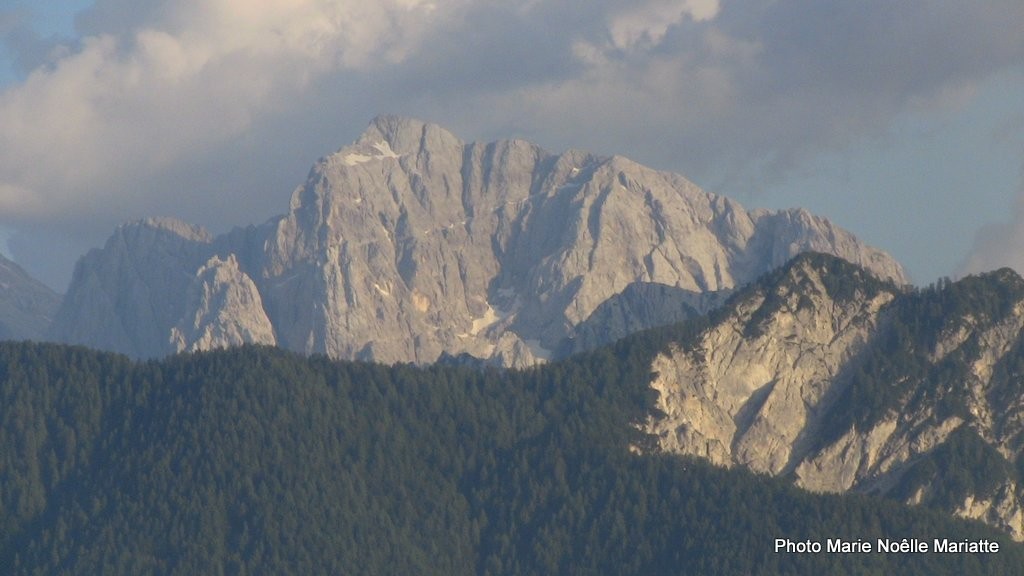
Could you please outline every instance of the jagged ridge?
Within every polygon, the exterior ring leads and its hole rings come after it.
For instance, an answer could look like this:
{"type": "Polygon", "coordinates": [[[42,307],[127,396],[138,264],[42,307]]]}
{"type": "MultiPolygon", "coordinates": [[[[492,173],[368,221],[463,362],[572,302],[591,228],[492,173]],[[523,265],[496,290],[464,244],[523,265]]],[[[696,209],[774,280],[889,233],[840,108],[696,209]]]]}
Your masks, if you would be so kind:
{"type": "MultiPolygon", "coordinates": [[[[802,210],[748,212],[733,201],[704,192],[679,175],[654,171],[622,157],[600,157],[574,150],[556,155],[519,140],[467,144],[438,126],[401,118],[379,117],[354,144],[316,162],[305,183],[293,193],[288,215],[216,238],[183,224],[149,221],[121,227],[104,249],[90,253],[80,262],[51,334],[57,340],[91,345],[149,358],[181,350],[225,346],[243,341],[271,342],[301,352],[383,361],[432,362],[442,355],[468,354],[508,366],[524,365],[625,335],[628,331],[678,319],[708,300],[701,294],[731,291],[806,250],[826,251],[866,266],[883,277],[906,282],[902,268],[884,253],[866,246],[846,232],[802,210]],[[196,318],[215,318],[223,326],[227,313],[195,309],[209,303],[193,297],[198,272],[214,257],[226,263],[233,255],[238,269],[231,277],[254,286],[260,296],[232,300],[231,338],[199,337],[217,333],[195,325],[196,318]],[[615,314],[605,304],[628,289],[663,299],[636,307],[625,293],[615,314]],[[595,339],[593,325],[608,318],[595,339]]],[[[244,285],[235,294],[250,293],[244,285]]]]}
{"type": "Polygon", "coordinates": [[[1003,270],[921,290],[906,289],[874,278],[864,270],[825,255],[804,255],[733,297],[697,336],[676,343],[652,362],[660,414],[652,416],[643,428],[657,436],[661,450],[703,456],[719,464],[745,466],[759,472],[791,477],[800,487],[827,492],[862,491],[892,496],[908,502],[929,504],[959,515],[984,520],[1024,540],[1024,345],[1024,282],[1013,271],[1003,270]]]}

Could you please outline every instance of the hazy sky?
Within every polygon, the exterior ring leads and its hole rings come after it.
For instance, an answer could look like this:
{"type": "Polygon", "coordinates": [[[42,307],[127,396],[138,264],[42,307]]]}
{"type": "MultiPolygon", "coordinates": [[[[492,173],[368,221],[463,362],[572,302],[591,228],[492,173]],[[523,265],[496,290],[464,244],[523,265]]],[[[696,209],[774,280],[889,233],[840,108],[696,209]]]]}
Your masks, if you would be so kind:
{"type": "Polygon", "coordinates": [[[838,2],[807,0],[154,0],[0,0],[0,225],[10,255],[37,276],[63,291],[76,258],[104,241],[118,223],[151,215],[175,216],[219,232],[286,212],[289,197],[316,159],[354,140],[378,113],[402,114],[442,124],[467,141],[520,137],[557,152],[569,147],[626,155],[644,164],[682,173],[709,191],[731,196],[750,208],[806,206],[898,257],[918,282],[1006,265],[1024,269],[1024,1],[867,0],[838,2]]]}

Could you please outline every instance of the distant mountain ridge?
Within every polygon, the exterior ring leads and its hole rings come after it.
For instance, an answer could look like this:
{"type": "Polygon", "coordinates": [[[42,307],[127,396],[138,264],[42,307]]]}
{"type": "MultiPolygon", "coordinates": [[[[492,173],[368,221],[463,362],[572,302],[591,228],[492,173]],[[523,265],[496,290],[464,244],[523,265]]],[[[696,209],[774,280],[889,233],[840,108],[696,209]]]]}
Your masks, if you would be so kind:
{"type": "Polygon", "coordinates": [[[377,117],[355,143],[315,163],[306,182],[293,193],[288,214],[217,237],[181,222],[152,219],[121,226],[102,249],[92,251],[78,263],[69,290],[49,334],[57,341],[89,345],[142,357],[250,343],[274,344],[300,352],[387,362],[432,362],[442,355],[468,354],[504,366],[521,366],[624,336],[631,331],[680,319],[716,300],[708,294],[733,290],[808,249],[834,254],[902,284],[908,281],[899,263],[827,221],[803,210],[747,211],[731,200],[704,192],[679,175],[651,170],[622,157],[600,157],[574,150],[555,155],[519,140],[467,144],[439,126],[396,117],[377,117]],[[641,307],[629,295],[644,294],[641,307]]]}
{"type": "Polygon", "coordinates": [[[30,276],[18,265],[0,254],[0,340],[40,340],[57,311],[60,303],[60,296],[43,284],[30,276]]]}

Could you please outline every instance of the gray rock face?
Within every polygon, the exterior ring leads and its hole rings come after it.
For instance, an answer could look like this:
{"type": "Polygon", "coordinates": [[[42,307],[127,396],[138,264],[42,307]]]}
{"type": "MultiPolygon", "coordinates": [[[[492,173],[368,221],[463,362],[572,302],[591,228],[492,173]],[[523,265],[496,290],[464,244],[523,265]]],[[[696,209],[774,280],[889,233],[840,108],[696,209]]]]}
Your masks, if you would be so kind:
{"type": "Polygon", "coordinates": [[[1024,462],[1024,400],[1015,366],[1024,366],[1024,282],[1020,278],[968,280],[998,287],[986,293],[956,285],[932,296],[905,293],[895,287],[846,275],[840,283],[813,258],[800,258],[772,283],[743,291],[695,341],[675,345],[655,359],[652,368],[660,415],[652,416],[642,429],[655,435],[663,451],[700,456],[725,466],[744,466],[758,472],[791,477],[801,487],[820,492],[858,491],[888,495],[913,503],[928,503],[958,515],[983,520],[1024,541],[1024,490],[1014,463],[1024,462]],[[965,492],[943,485],[942,466],[963,466],[980,475],[965,492]],[[969,453],[977,461],[953,463],[957,453],[969,453]]]}
{"type": "Polygon", "coordinates": [[[9,340],[38,340],[42,338],[47,328],[52,321],[60,302],[60,296],[55,293],[42,283],[32,278],[17,264],[0,255],[0,339],[9,340]]]}
{"type": "Polygon", "coordinates": [[[171,329],[184,318],[187,292],[197,272],[210,256],[212,238],[205,230],[169,219],[150,219],[119,227],[102,250],[92,250],[77,263],[69,289],[50,329],[50,337],[56,340],[120,352],[136,357],[160,356],[173,351],[169,341],[171,329]]]}
{"type": "Polygon", "coordinates": [[[198,271],[187,291],[185,310],[186,314],[171,331],[171,344],[178,352],[205,350],[251,343],[271,345],[276,344],[273,328],[262,306],[262,301],[256,285],[239,267],[236,257],[233,253],[225,261],[214,255],[198,271]]]}
{"type": "Polygon", "coordinates": [[[572,335],[565,343],[562,352],[569,354],[593,349],[615,341],[628,335],[651,327],[686,321],[705,313],[726,301],[732,290],[696,292],[662,284],[647,282],[637,282],[627,286],[623,291],[602,302],[586,320],[573,328],[572,335]]]}
{"type": "MultiPolygon", "coordinates": [[[[828,252],[863,265],[885,278],[907,281],[898,263],[826,221],[800,210],[748,212],[731,200],[708,194],[678,175],[654,171],[622,157],[604,158],[573,150],[556,156],[522,140],[468,145],[438,126],[402,118],[384,117],[374,120],[358,141],[317,162],[305,183],[294,192],[288,213],[257,228],[241,229],[216,239],[182,224],[151,221],[122,227],[103,250],[91,253],[80,262],[67,299],[51,333],[57,339],[122,351],[137,356],[158,356],[176,351],[194,323],[195,306],[185,301],[201,267],[214,255],[226,262],[234,253],[241,282],[252,281],[277,344],[298,351],[381,361],[432,362],[444,353],[454,356],[465,353],[506,365],[529,365],[593,340],[591,317],[597,312],[607,334],[617,335],[673,319],[654,312],[694,305],[691,298],[678,301],[677,294],[732,290],[807,249],[828,252]],[[634,302],[610,312],[609,299],[631,302],[627,287],[655,298],[638,309],[634,302]]],[[[263,329],[183,342],[203,348],[268,338],[263,329]]],[[[203,316],[225,320],[234,312],[204,310],[203,316]]],[[[259,317],[255,297],[248,316],[259,317]]]]}

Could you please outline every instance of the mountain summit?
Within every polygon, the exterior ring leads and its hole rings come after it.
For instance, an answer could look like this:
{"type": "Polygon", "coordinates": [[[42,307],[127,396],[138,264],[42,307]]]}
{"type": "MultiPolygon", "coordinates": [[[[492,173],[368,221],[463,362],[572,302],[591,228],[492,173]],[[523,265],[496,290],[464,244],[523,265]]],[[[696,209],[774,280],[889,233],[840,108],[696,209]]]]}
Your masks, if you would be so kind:
{"type": "Polygon", "coordinates": [[[710,315],[706,328],[667,347],[651,364],[652,388],[658,392],[657,413],[643,426],[666,452],[702,456],[715,463],[790,478],[801,487],[817,492],[859,491],[926,505],[996,526],[1024,541],[1024,393],[1024,280],[1008,269],[911,291],[876,279],[862,269],[822,254],[806,254],[744,289],[710,315]]]}
{"type": "Polygon", "coordinates": [[[218,237],[174,220],[148,220],[120,227],[103,249],[92,251],[78,263],[67,295],[50,331],[55,340],[103,347],[141,358],[252,342],[272,344],[307,353],[390,362],[432,362],[442,355],[467,354],[506,366],[521,366],[620,336],[637,329],[681,319],[715,301],[714,295],[744,285],[802,252],[811,250],[837,255],[899,284],[908,280],[895,260],[825,220],[803,210],[747,211],[733,200],[707,193],[679,175],[652,170],[620,156],[602,157],[574,150],[555,155],[520,139],[467,144],[440,126],[388,115],[375,119],[354,143],[316,162],[305,183],[294,191],[287,215],[218,237]]]}

